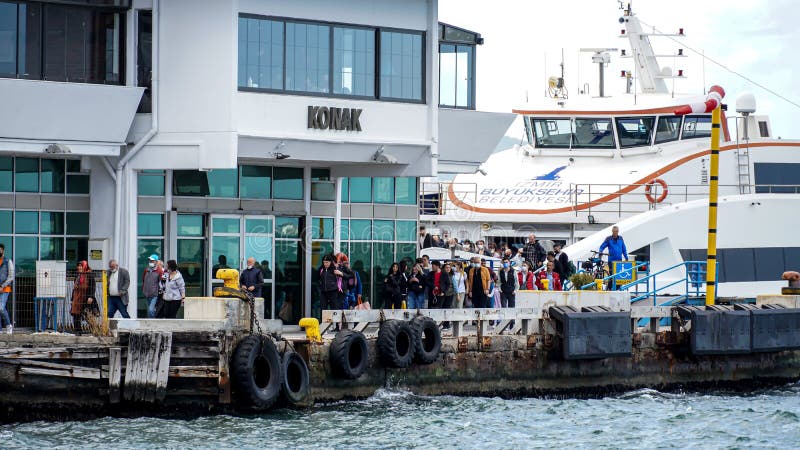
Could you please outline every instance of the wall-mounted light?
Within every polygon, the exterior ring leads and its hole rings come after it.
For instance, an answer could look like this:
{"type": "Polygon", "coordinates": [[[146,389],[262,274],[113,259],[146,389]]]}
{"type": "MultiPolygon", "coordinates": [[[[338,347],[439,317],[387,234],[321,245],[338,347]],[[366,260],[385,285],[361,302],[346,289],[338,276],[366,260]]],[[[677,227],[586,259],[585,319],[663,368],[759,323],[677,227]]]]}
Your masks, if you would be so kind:
{"type": "Polygon", "coordinates": [[[70,154],[72,153],[71,149],[67,146],[59,143],[53,143],[44,148],[44,152],[51,154],[70,154]]]}
{"type": "Polygon", "coordinates": [[[594,216],[592,215],[588,215],[587,219],[589,224],[596,224],[596,221],[594,216]]]}

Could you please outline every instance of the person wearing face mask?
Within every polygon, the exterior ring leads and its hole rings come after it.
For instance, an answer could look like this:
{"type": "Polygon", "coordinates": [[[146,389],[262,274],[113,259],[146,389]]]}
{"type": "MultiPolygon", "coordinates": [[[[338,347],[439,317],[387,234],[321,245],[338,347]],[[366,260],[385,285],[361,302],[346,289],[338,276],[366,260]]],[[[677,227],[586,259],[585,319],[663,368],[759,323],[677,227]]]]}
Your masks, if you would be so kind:
{"type": "Polygon", "coordinates": [[[511,267],[509,258],[505,256],[502,260],[502,268],[499,272],[500,292],[501,305],[505,308],[507,307],[511,308],[515,308],[515,297],[516,291],[519,287],[517,278],[515,274],[515,270],[511,267]]]}
{"type": "Polygon", "coordinates": [[[168,319],[175,319],[178,311],[183,304],[185,297],[185,283],[175,260],[169,260],[167,263],[167,274],[164,275],[164,291],[163,295],[164,301],[164,316],[168,319]]]}
{"type": "Polygon", "coordinates": [[[242,289],[249,291],[254,298],[258,298],[262,297],[262,288],[264,281],[262,270],[256,266],[256,261],[254,257],[249,257],[247,260],[247,268],[240,273],[240,284],[242,289]]]}
{"type": "Polygon", "coordinates": [[[471,259],[472,266],[467,273],[466,291],[467,297],[471,297],[473,307],[478,308],[488,308],[491,279],[491,275],[489,269],[481,265],[481,258],[477,256],[471,259]]]}
{"type": "Polygon", "coordinates": [[[14,265],[11,259],[5,256],[5,246],[0,243],[0,332],[2,331],[2,327],[5,326],[8,334],[12,334],[13,329],[11,320],[6,308],[8,298],[10,297],[15,276],[14,265]]]}
{"type": "Polygon", "coordinates": [[[160,280],[163,273],[163,269],[160,269],[157,265],[159,258],[157,254],[151,254],[148,259],[148,267],[145,269],[142,280],[142,290],[143,296],[147,299],[148,311],[148,318],[156,318],[156,306],[158,299],[160,284],[160,280]]]}
{"type": "Polygon", "coordinates": [[[108,274],[106,280],[106,289],[108,297],[108,305],[107,318],[113,318],[118,310],[124,319],[130,319],[127,309],[129,301],[128,291],[130,283],[130,279],[129,272],[125,269],[118,266],[117,260],[110,260],[108,274]]]}
{"type": "Polygon", "coordinates": [[[523,262],[521,266],[521,270],[517,274],[518,281],[518,285],[519,289],[524,290],[538,290],[536,283],[535,277],[532,271],[528,262],[523,262]]]}

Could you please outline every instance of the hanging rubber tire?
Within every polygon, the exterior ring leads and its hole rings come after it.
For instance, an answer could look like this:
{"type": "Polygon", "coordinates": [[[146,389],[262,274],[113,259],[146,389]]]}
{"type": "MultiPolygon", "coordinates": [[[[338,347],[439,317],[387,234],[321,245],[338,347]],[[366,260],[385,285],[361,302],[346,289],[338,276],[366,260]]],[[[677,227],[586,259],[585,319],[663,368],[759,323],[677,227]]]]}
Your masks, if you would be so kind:
{"type": "Polygon", "coordinates": [[[336,376],[347,379],[355,379],[361,376],[367,370],[369,353],[366,339],[361,332],[350,330],[343,330],[337,333],[330,346],[330,359],[333,371],[336,376]]]}
{"type": "Polygon", "coordinates": [[[234,352],[232,360],[232,370],[234,391],[244,407],[256,410],[262,411],[269,409],[279,397],[281,390],[281,376],[282,370],[278,351],[272,339],[250,335],[241,340],[234,352]]]}
{"type": "Polygon", "coordinates": [[[415,346],[415,334],[408,322],[397,320],[389,320],[382,323],[379,332],[377,342],[378,355],[383,365],[387,367],[398,368],[406,368],[411,364],[414,356],[415,346]]]}
{"type": "Polygon", "coordinates": [[[304,403],[308,396],[309,392],[309,370],[307,364],[299,354],[293,351],[286,351],[283,356],[282,361],[282,388],[283,394],[289,404],[296,406],[304,403]]]}
{"type": "Polygon", "coordinates": [[[433,319],[423,316],[417,316],[411,322],[415,337],[414,342],[415,346],[414,359],[418,363],[427,365],[433,363],[438,359],[441,348],[441,333],[439,327],[433,319]]]}

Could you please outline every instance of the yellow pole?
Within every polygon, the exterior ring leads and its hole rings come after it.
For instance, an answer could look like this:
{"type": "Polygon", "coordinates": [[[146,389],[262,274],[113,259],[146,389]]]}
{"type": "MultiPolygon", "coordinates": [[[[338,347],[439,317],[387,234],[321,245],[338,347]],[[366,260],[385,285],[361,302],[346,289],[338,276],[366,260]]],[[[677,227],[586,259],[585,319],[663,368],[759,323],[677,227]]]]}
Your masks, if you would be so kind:
{"type": "Polygon", "coordinates": [[[721,106],[717,106],[712,113],[711,147],[710,170],[709,204],[708,225],[708,242],[706,290],[706,305],[714,305],[716,296],[716,287],[717,231],[718,189],[719,158],[721,118],[721,106]]]}
{"type": "Polygon", "coordinates": [[[108,330],[108,313],[107,315],[108,308],[107,277],[107,273],[104,269],[102,272],[102,295],[103,307],[102,311],[103,321],[103,327],[104,331],[108,330]]]}

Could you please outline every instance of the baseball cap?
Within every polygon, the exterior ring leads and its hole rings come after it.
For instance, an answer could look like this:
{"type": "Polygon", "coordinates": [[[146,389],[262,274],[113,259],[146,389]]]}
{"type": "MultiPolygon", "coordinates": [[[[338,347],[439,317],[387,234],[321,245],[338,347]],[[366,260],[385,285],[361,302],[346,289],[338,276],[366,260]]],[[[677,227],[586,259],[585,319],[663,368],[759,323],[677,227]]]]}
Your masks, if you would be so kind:
{"type": "Polygon", "coordinates": [[[156,254],[151,254],[148,258],[149,260],[158,261],[159,259],[158,255],[156,254]]]}

